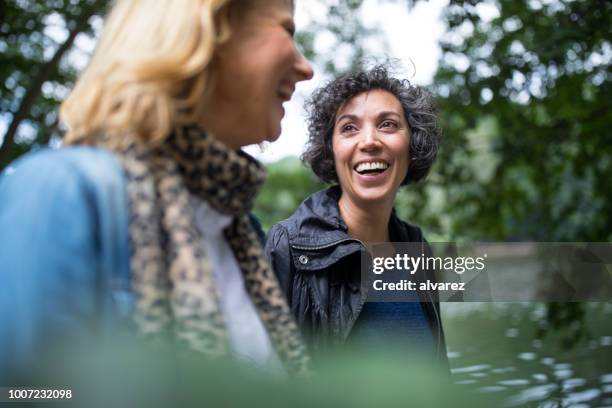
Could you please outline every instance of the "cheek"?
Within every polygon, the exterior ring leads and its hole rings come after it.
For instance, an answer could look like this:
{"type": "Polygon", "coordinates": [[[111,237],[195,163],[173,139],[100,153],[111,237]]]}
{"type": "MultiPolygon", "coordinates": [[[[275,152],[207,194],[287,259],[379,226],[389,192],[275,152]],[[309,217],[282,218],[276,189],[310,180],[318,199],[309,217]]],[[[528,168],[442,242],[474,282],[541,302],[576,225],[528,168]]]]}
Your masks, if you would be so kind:
{"type": "Polygon", "coordinates": [[[397,140],[393,147],[394,155],[396,156],[396,160],[407,170],[409,164],[409,160],[410,154],[409,149],[410,149],[408,136],[405,136],[401,139],[397,140]]]}
{"type": "MultiPolygon", "coordinates": [[[[295,61],[295,49],[292,43],[283,40],[281,41],[269,41],[266,48],[260,51],[256,58],[260,62],[259,74],[267,80],[275,81],[287,75],[287,73],[291,71],[295,61]]],[[[252,63],[246,62],[245,66],[252,65],[252,63]]]]}
{"type": "Polygon", "coordinates": [[[340,153],[335,146],[333,150],[334,169],[339,182],[343,182],[346,178],[346,162],[340,153]]]}
{"type": "Polygon", "coordinates": [[[347,146],[343,143],[336,142],[338,143],[332,143],[332,148],[334,161],[336,168],[341,168],[346,165],[346,164],[349,159],[347,151],[347,146]]]}
{"type": "Polygon", "coordinates": [[[334,168],[338,177],[342,179],[342,161],[340,157],[338,157],[337,151],[335,147],[333,150],[333,158],[334,168]]]}

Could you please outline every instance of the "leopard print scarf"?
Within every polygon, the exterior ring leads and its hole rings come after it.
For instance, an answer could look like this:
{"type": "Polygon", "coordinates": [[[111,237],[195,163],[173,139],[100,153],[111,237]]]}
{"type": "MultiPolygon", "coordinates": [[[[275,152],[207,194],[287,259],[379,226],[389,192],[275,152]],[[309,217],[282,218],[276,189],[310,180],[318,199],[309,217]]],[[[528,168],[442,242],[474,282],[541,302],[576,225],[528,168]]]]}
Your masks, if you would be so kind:
{"type": "Polygon", "coordinates": [[[193,212],[189,204],[189,193],[196,195],[220,212],[234,217],[233,223],[223,232],[244,275],[246,289],[264,325],[277,352],[290,373],[300,374],[308,371],[309,359],[297,328],[274,273],[266,260],[257,235],[248,218],[255,197],[265,178],[265,170],[254,160],[242,152],[235,152],[198,128],[183,128],[173,134],[160,146],[153,148],[137,143],[115,150],[123,165],[126,174],[130,211],[131,266],[134,290],[137,296],[136,309],[136,323],[143,333],[153,335],[171,332],[191,349],[212,356],[228,355],[228,341],[222,314],[219,307],[214,276],[211,265],[201,245],[201,235],[195,226],[193,212]]]}

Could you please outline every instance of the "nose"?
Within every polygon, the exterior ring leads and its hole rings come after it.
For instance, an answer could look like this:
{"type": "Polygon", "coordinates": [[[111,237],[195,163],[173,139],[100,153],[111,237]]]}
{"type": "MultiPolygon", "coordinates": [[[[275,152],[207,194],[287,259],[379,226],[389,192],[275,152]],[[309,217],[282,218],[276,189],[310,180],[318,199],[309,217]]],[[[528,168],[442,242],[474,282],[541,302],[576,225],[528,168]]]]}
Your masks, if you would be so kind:
{"type": "Polygon", "coordinates": [[[296,46],[296,59],[294,67],[295,71],[297,74],[297,82],[311,79],[313,76],[313,70],[312,66],[308,60],[304,56],[296,46]]]}
{"type": "Polygon", "coordinates": [[[381,142],[379,139],[376,127],[366,127],[361,133],[361,137],[359,141],[359,149],[366,152],[371,152],[379,150],[381,147],[381,142]]]}

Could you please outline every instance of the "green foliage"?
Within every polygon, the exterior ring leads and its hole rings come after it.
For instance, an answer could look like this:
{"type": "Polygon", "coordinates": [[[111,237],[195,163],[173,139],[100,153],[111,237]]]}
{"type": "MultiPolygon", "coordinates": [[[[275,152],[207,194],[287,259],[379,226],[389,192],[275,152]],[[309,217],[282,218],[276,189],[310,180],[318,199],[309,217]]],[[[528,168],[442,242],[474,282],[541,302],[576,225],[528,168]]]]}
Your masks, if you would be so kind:
{"type": "Polygon", "coordinates": [[[33,388],[44,388],[57,383],[56,388],[73,390],[73,397],[69,400],[55,400],[54,407],[130,407],[135,406],[165,408],[170,406],[195,407],[335,408],[340,407],[365,408],[378,406],[389,407],[453,407],[498,406],[493,400],[482,395],[471,395],[459,386],[451,383],[447,372],[432,364],[426,353],[407,352],[406,347],[385,344],[371,353],[354,350],[322,356],[314,374],[289,377],[286,373],[274,366],[263,367],[236,359],[220,358],[210,359],[199,353],[190,353],[180,348],[180,343],[170,344],[154,343],[117,329],[113,336],[91,336],[84,330],[78,340],[60,337],[44,340],[45,347],[31,364],[14,367],[3,368],[3,377],[16,384],[27,384],[33,388]]]}
{"type": "Polygon", "coordinates": [[[437,203],[433,210],[445,216],[432,226],[445,235],[464,238],[599,241],[609,241],[612,237],[612,191],[606,176],[611,174],[612,156],[609,127],[611,116],[610,95],[612,91],[610,76],[612,3],[579,1],[528,2],[518,1],[478,2],[455,0],[447,7],[445,16],[449,29],[442,43],[443,56],[434,83],[440,102],[445,138],[435,173],[416,193],[421,207],[413,211],[417,217],[432,221],[435,215],[424,204],[432,200],[437,203]],[[485,8],[497,10],[493,18],[486,19],[485,8]],[[441,191],[441,198],[435,199],[435,193],[441,191]]]}
{"type": "Polygon", "coordinates": [[[589,338],[589,332],[586,326],[586,322],[585,317],[586,311],[583,303],[574,302],[572,303],[549,303],[546,312],[546,320],[541,323],[537,333],[537,337],[542,338],[551,333],[553,333],[560,338],[560,345],[565,349],[570,349],[575,346],[582,340],[589,338]]]}
{"type": "Polygon", "coordinates": [[[325,187],[325,185],[316,178],[310,169],[307,169],[296,157],[289,157],[267,166],[268,176],[264,185],[257,198],[255,206],[254,213],[262,224],[264,230],[268,231],[271,226],[276,223],[289,217],[295,210],[302,201],[312,193],[325,187]]]}
{"type": "MultiPolygon", "coordinates": [[[[439,96],[445,138],[439,158],[429,179],[400,193],[397,202],[398,210],[403,217],[425,226],[430,236],[441,239],[609,240],[612,236],[612,194],[605,176],[611,173],[612,153],[608,144],[610,115],[610,35],[612,3],[603,1],[596,6],[586,1],[527,2],[506,0],[481,2],[453,0],[444,12],[448,30],[441,45],[443,53],[433,87],[439,96]]],[[[81,16],[103,14],[107,2],[90,0],[78,2],[56,0],[26,1],[9,0],[3,3],[0,28],[0,118],[8,124],[24,102],[24,96],[33,92],[36,97],[29,103],[13,145],[7,147],[9,160],[1,159],[0,166],[38,144],[45,144],[54,136],[59,137],[57,107],[74,79],[75,67],[65,58],[39,83],[37,79],[61,44],[54,39],[52,26],[59,24],[65,32],[74,29],[81,16]]],[[[386,48],[378,28],[364,28],[360,21],[363,0],[339,1],[321,1],[326,11],[326,19],[315,21],[296,37],[305,54],[331,75],[359,66],[366,54],[365,39],[378,38],[382,49],[386,48]],[[330,52],[315,51],[315,41],[321,34],[331,39],[330,52]]],[[[319,187],[313,182],[306,188],[307,170],[287,173],[287,181],[271,167],[271,179],[263,192],[273,199],[260,199],[257,209],[266,226],[288,215],[288,203],[298,204],[300,200],[319,187]]],[[[90,22],[81,32],[91,35],[92,30],[90,22]]]]}
{"type": "MultiPolygon", "coordinates": [[[[504,0],[483,2],[452,0],[445,13],[448,30],[441,44],[443,53],[433,86],[439,97],[445,139],[434,172],[426,182],[399,197],[398,203],[407,218],[414,217],[436,238],[460,240],[473,239],[555,241],[610,241],[612,237],[612,191],[609,187],[612,161],[609,126],[611,117],[610,94],[612,90],[610,79],[612,2],[564,1],[541,2],[504,0]],[[496,11],[487,18],[487,9],[496,11]]],[[[580,303],[548,305],[545,326],[539,334],[562,333],[564,347],[575,346],[584,336],[584,305],[580,303]]]]}
{"type": "Polygon", "coordinates": [[[107,2],[99,0],[72,1],[56,0],[37,1],[21,0],[8,0],[3,2],[0,29],[0,120],[7,122],[7,130],[3,136],[2,145],[0,149],[0,169],[13,159],[39,144],[46,145],[53,136],[60,137],[57,107],[71,86],[77,72],[73,65],[64,58],[73,47],[74,40],[78,34],[92,35],[91,16],[103,13],[107,2]]]}
{"type": "Polygon", "coordinates": [[[311,29],[315,32],[326,30],[332,35],[336,43],[333,47],[335,51],[328,54],[321,55],[318,62],[322,65],[327,73],[334,74],[340,73],[344,71],[358,68],[365,57],[364,52],[364,41],[367,37],[380,32],[373,28],[366,28],[361,25],[358,13],[364,0],[343,0],[334,2],[329,6],[328,15],[328,19],[323,25],[315,22],[311,29]],[[346,53],[346,59],[350,63],[347,65],[341,64],[338,54],[343,51],[346,53]]]}

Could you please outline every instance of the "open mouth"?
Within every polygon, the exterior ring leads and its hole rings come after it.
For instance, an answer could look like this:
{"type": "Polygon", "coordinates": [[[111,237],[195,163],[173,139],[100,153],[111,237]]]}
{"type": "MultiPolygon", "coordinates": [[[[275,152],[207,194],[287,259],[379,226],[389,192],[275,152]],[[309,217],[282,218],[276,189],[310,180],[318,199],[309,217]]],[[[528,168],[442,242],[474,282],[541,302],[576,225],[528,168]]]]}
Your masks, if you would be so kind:
{"type": "Polygon", "coordinates": [[[282,86],[277,90],[277,94],[282,101],[289,101],[291,98],[294,91],[293,87],[291,86],[282,86]]]}
{"type": "Polygon", "coordinates": [[[375,174],[379,174],[385,172],[389,168],[389,164],[384,161],[374,161],[370,162],[362,162],[357,164],[354,168],[355,171],[361,175],[375,174]]]}

